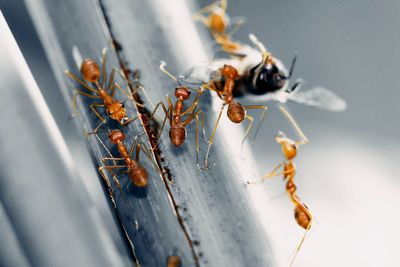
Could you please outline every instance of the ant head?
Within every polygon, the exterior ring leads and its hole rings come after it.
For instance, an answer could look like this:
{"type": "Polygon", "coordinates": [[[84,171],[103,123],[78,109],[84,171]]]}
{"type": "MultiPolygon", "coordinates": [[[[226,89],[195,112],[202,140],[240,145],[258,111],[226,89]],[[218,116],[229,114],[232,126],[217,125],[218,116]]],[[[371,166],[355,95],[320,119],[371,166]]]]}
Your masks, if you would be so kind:
{"type": "Polygon", "coordinates": [[[229,65],[224,65],[221,69],[221,73],[224,77],[232,79],[236,79],[239,76],[237,71],[233,66],[229,65]]]}
{"type": "Polygon", "coordinates": [[[184,126],[178,124],[176,125],[172,125],[169,132],[169,136],[172,144],[177,147],[180,147],[185,142],[186,136],[186,130],[184,126]]]}
{"type": "Polygon", "coordinates": [[[109,135],[109,139],[111,143],[116,144],[119,142],[122,142],[125,138],[125,137],[124,133],[117,129],[113,130],[109,135]]]}
{"type": "Polygon", "coordinates": [[[296,205],[295,212],[295,216],[294,214],[297,223],[300,226],[306,230],[307,230],[310,228],[311,218],[308,212],[308,208],[303,204],[301,205],[296,205]]]}
{"type": "Polygon", "coordinates": [[[187,88],[188,87],[182,86],[180,86],[175,88],[175,97],[178,98],[182,97],[183,100],[187,100],[190,97],[191,93],[187,88]]]}
{"type": "Polygon", "coordinates": [[[292,140],[286,137],[286,136],[283,132],[279,132],[277,136],[275,138],[277,142],[281,145],[282,152],[284,156],[287,160],[290,160],[294,158],[297,154],[297,147],[296,143],[292,140]]]}
{"type": "Polygon", "coordinates": [[[272,61],[266,60],[266,63],[262,62],[263,66],[258,65],[250,70],[250,75],[253,79],[253,87],[252,93],[260,95],[268,93],[275,92],[283,88],[286,84],[288,79],[286,75],[282,69],[280,69],[276,63],[272,61]]]}
{"type": "Polygon", "coordinates": [[[86,59],[82,62],[81,66],[80,71],[84,79],[85,80],[89,82],[95,82],[99,80],[100,76],[100,69],[97,63],[94,61],[90,59],[86,59]]]}

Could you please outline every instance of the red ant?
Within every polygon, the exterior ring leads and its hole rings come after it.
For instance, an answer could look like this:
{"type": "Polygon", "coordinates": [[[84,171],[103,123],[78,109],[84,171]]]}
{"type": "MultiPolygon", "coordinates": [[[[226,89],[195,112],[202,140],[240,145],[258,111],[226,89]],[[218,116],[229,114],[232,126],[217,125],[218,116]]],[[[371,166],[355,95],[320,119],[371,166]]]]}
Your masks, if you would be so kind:
{"type": "Polygon", "coordinates": [[[249,120],[249,124],[246,129],[244,137],[241,144],[243,144],[246,138],[249,133],[254,121],[253,117],[247,114],[246,109],[263,109],[262,115],[260,117],[260,123],[264,118],[268,107],[264,105],[249,105],[243,106],[239,103],[234,100],[233,91],[235,84],[236,79],[240,78],[238,72],[235,67],[226,64],[218,70],[224,80],[224,84],[222,90],[220,87],[220,83],[212,81],[207,83],[208,84],[203,84],[203,87],[210,90],[215,91],[219,97],[223,100],[223,102],[210,138],[208,142],[208,146],[206,155],[205,160],[205,168],[208,168],[208,158],[211,146],[213,143],[214,136],[221,117],[223,111],[226,105],[228,105],[227,114],[228,118],[233,122],[238,124],[244,121],[244,119],[249,120]]]}
{"type": "Polygon", "coordinates": [[[285,161],[276,167],[269,173],[263,176],[260,180],[253,182],[246,182],[249,184],[256,184],[262,182],[262,181],[279,175],[283,175],[283,177],[286,182],[286,191],[288,194],[295,207],[294,214],[297,224],[306,230],[301,241],[296,250],[295,254],[292,259],[290,264],[291,266],[300,249],[305,239],[307,232],[310,230],[313,219],[312,215],[306,205],[302,203],[296,193],[296,186],[294,182],[294,177],[296,173],[296,169],[293,160],[296,156],[299,145],[307,144],[309,141],[297,124],[287,111],[281,107],[281,111],[287,115],[291,122],[302,139],[301,141],[294,141],[286,137],[286,136],[283,132],[279,132],[279,133],[275,138],[277,143],[281,145],[282,152],[285,158],[285,161]],[[282,167],[283,167],[282,171],[277,173],[277,170],[282,167]]]}
{"type": "MultiPolygon", "coordinates": [[[[117,149],[121,157],[117,158],[113,157],[110,152],[111,157],[105,157],[101,159],[102,163],[105,165],[98,168],[99,172],[110,188],[112,188],[108,180],[103,171],[103,170],[107,170],[112,172],[114,180],[119,188],[121,188],[119,182],[116,178],[116,174],[111,170],[119,168],[126,168],[126,172],[131,180],[135,186],[140,187],[146,187],[148,183],[148,174],[146,170],[139,164],[139,155],[142,147],[141,142],[137,141],[133,143],[128,153],[128,150],[123,141],[125,140],[125,134],[117,129],[112,131],[109,135],[109,141],[117,146],[117,149]],[[124,161],[125,165],[107,165],[106,162],[107,160],[120,161],[124,161]],[[132,160],[132,155],[135,150],[135,156],[132,160]]],[[[148,152],[143,146],[143,151],[149,156],[148,152]]],[[[108,150],[101,141],[106,150],[108,150]]]]}
{"type": "Polygon", "coordinates": [[[201,119],[203,132],[203,136],[205,136],[204,129],[204,115],[202,111],[198,109],[199,100],[204,90],[198,90],[190,87],[190,90],[193,90],[197,92],[197,96],[189,107],[184,110],[184,102],[190,97],[191,93],[189,90],[189,87],[182,85],[177,78],[170,73],[165,69],[166,63],[161,61],[160,68],[162,72],[163,72],[178,83],[178,87],[175,88],[175,96],[177,99],[174,105],[168,95],[166,97],[168,104],[168,108],[166,108],[163,102],[159,102],[156,106],[151,115],[151,119],[159,107],[162,107],[165,114],[159,136],[156,138],[159,139],[164,128],[167,118],[170,124],[169,137],[171,142],[174,146],[179,147],[183,145],[185,141],[187,133],[185,127],[195,119],[196,123],[196,149],[197,163],[198,161],[199,146],[198,141],[198,131],[199,117],[201,114],[201,119]],[[182,117],[186,116],[186,118],[182,117]]]}
{"type": "Polygon", "coordinates": [[[118,121],[120,125],[126,125],[132,122],[134,119],[130,120],[127,116],[127,113],[124,104],[114,98],[115,88],[116,87],[129,98],[133,100],[132,94],[128,94],[117,82],[114,82],[114,75],[117,70],[113,68],[110,75],[108,87],[106,89],[106,48],[104,48],[102,52],[102,67],[101,72],[97,63],[91,59],[87,59],[83,60],[80,70],[83,80],[79,78],[74,74],[66,70],[66,75],[80,84],[86,89],[95,94],[90,94],[86,92],[78,90],[75,91],[73,97],[73,106],[74,114],[76,114],[76,108],[77,95],[82,95],[94,99],[103,99],[103,103],[96,103],[89,105],[92,110],[101,121],[100,123],[91,134],[96,133],[100,126],[105,123],[106,119],[97,111],[96,107],[105,107],[106,112],[111,119],[118,121]],[[88,82],[93,83],[96,87],[89,86],[88,82]],[[101,76],[102,78],[101,85],[99,82],[101,76]],[[111,90],[111,94],[107,93],[111,90]]]}

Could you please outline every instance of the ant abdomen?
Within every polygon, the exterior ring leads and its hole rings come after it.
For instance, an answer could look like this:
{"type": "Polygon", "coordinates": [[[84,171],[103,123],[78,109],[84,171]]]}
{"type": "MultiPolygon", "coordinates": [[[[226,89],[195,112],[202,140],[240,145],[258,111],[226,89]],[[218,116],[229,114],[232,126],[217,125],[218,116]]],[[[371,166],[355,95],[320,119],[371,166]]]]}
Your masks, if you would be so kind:
{"type": "Polygon", "coordinates": [[[99,80],[100,76],[100,69],[97,63],[94,61],[90,59],[86,59],[82,62],[80,71],[83,77],[86,81],[94,83],[95,82],[99,80]]]}
{"type": "Polygon", "coordinates": [[[229,119],[233,122],[236,123],[240,123],[244,120],[246,116],[246,112],[244,107],[237,103],[233,102],[228,105],[228,107],[227,114],[229,119]]]}
{"type": "Polygon", "coordinates": [[[295,209],[295,217],[297,224],[306,230],[308,230],[310,226],[311,220],[311,218],[309,214],[306,210],[307,209],[305,206],[297,205],[295,209]]]}
{"type": "Polygon", "coordinates": [[[146,187],[148,183],[148,174],[146,170],[143,167],[139,166],[129,170],[129,171],[128,175],[131,180],[135,186],[140,187],[146,187]]]}
{"type": "Polygon", "coordinates": [[[176,125],[172,125],[169,132],[169,136],[172,144],[177,147],[181,146],[185,141],[186,135],[186,130],[184,126],[178,124],[176,125]]]}

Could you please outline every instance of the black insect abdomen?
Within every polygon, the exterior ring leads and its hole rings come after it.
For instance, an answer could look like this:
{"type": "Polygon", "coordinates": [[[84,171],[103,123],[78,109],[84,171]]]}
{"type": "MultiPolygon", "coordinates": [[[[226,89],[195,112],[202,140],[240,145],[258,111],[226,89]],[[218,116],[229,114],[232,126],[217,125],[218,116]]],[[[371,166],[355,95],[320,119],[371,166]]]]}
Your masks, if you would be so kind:
{"type": "Polygon", "coordinates": [[[283,88],[286,82],[286,78],[283,72],[279,70],[276,65],[266,64],[261,70],[256,73],[258,66],[255,67],[250,70],[248,78],[246,80],[246,84],[245,90],[249,93],[256,95],[262,95],[275,92],[283,88]]]}

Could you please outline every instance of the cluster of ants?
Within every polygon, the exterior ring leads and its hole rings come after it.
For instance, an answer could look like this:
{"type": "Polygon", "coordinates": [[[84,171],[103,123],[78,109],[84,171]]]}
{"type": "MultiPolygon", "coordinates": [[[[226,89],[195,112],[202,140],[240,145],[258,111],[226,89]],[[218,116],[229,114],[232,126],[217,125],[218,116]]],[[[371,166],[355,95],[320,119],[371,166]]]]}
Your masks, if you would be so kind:
{"type": "MultiPolygon", "coordinates": [[[[264,118],[268,107],[264,105],[241,105],[236,99],[240,96],[246,97],[250,100],[261,101],[273,100],[280,103],[284,103],[289,100],[295,102],[318,107],[333,111],[339,111],[345,109],[347,103],[326,88],[317,87],[304,92],[299,92],[302,81],[297,79],[290,87],[289,83],[297,58],[294,56],[289,72],[280,60],[274,57],[253,34],[248,35],[252,45],[241,43],[231,38],[243,22],[239,20],[232,25],[226,12],[227,6],[227,0],[220,0],[200,10],[194,15],[194,19],[204,24],[209,30],[215,41],[226,56],[212,60],[211,62],[198,64],[182,75],[176,77],[166,70],[166,63],[161,61],[160,70],[178,83],[174,93],[176,98],[175,103],[166,95],[167,104],[160,102],[155,106],[150,118],[154,119],[157,110],[161,107],[165,114],[158,139],[159,139],[167,121],[169,122],[169,137],[172,144],[177,147],[184,145],[186,134],[186,126],[195,120],[196,126],[196,158],[199,166],[199,125],[201,121],[204,137],[204,115],[199,106],[202,94],[207,90],[215,93],[223,102],[208,142],[203,169],[207,169],[209,155],[220,119],[226,106],[228,119],[237,125],[245,120],[249,121],[242,143],[248,135],[252,127],[254,119],[246,113],[248,109],[261,109],[260,124],[264,118]],[[185,104],[190,97],[192,91],[197,94],[189,106],[185,108],[185,104]]],[[[91,109],[102,122],[90,134],[96,134],[100,126],[104,124],[108,118],[116,121],[122,126],[126,126],[137,118],[128,118],[126,109],[121,101],[115,98],[115,89],[119,90],[129,98],[133,100],[132,94],[124,90],[114,79],[115,74],[120,72],[116,69],[111,70],[107,87],[106,66],[106,52],[104,48],[102,56],[102,69],[93,59],[86,59],[82,62],[80,70],[82,79],[66,70],[68,76],[83,86],[87,91],[75,91],[73,99],[73,107],[76,112],[76,97],[80,95],[95,99],[101,99],[103,103],[95,103],[90,105],[91,109]],[[105,119],[98,110],[99,106],[104,108],[107,115],[105,119]]],[[[270,172],[257,181],[247,183],[256,184],[275,176],[282,175],[286,183],[286,190],[295,207],[294,216],[299,226],[306,230],[304,235],[296,250],[297,254],[312,223],[313,218],[307,206],[301,202],[296,193],[296,187],[294,180],[296,169],[293,161],[297,154],[298,147],[309,142],[309,141],[289,112],[282,105],[278,108],[287,117],[302,140],[294,141],[281,132],[275,137],[276,141],[281,147],[285,160],[270,172]]],[[[115,129],[109,133],[109,141],[117,147],[119,157],[106,157],[102,159],[104,166],[99,167],[99,171],[106,182],[104,170],[110,171],[113,175],[115,182],[120,185],[113,170],[123,168],[135,186],[140,187],[146,187],[148,183],[148,173],[139,163],[139,155],[141,150],[149,155],[149,151],[140,141],[136,140],[129,150],[124,143],[125,135],[121,130],[115,129]],[[107,161],[122,162],[117,165],[107,165],[107,161]]]]}

